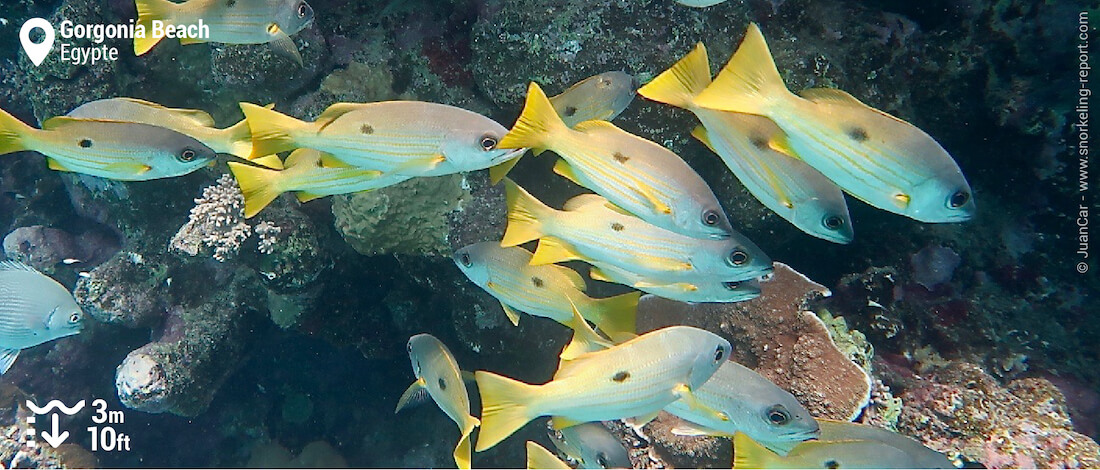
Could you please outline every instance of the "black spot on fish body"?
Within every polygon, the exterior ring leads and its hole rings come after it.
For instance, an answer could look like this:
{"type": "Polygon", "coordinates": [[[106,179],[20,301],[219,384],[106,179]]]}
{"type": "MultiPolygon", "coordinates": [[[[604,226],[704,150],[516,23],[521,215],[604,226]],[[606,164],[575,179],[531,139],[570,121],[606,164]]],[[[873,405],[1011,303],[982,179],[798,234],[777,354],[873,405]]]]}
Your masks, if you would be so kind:
{"type": "Polygon", "coordinates": [[[572,106],[568,106],[564,109],[563,113],[566,117],[570,117],[574,116],[577,112],[578,110],[576,107],[572,106]]]}
{"type": "Polygon", "coordinates": [[[81,148],[88,148],[92,147],[93,143],[92,140],[86,138],[79,141],[78,144],[81,148]]]}
{"type": "Polygon", "coordinates": [[[531,281],[534,287],[538,288],[542,288],[545,285],[543,280],[541,278],[537,277],[533,277],[532,276],[531,281]]]}
{"type": "Polygon", "coordinates": [[[751,144],[755,147],[761,150],[767,150],[769,147],[768,141],[767,139],[757,135],[755,135],[750,137],[751,144]]]}
{"type": "Polygon", "coordinates": [[[848,132],[848,136],[853,140],[858,142],[862,142],[866,141],[869,137],[867,131],[863,128],[858,126],[851,128],[848,132]]]}
{"type": "Polygon", "coordinates": [[[236,5],[237,1],[238,0],[229,0],[226,2],[226,6],[230,8],[234,7],[236,5]]]}
{"type": "Polygon", "coordinates": [[[824,463],[824,467],[828,469],[839,469],[840,465],[838,461],[834,460],[829,460],[825,462],[824,463]]]}
{"type": "Polygon", "coordinates": [[[447,386],[446,381],[441,376],[438,380],[438,384],[440,389],[442,390],[446,390],[447,386]]]}
{"type": "Polygon", "coordinates": [[[373,127],[368,124],[363,124],[360,129],[361,133],[369,135],[374,133],[374,131],[373,127]]]}
{"type": "Polygon", "coordinates": [[[630,158],[618,152],[613,153],[613,159],[617,162],[621,164],[625,164],[629,159],[630,158]]]}
{"type": "Polygon", "coordinates": [[[625,371],[618,371],[612,378],[613,381],[621,383],[627,380],[630,376],[629,372],[625,371]]]}
{"type": "Polygon", "coordinates": [[[620,223],[616,222],[611,224],[610,228],[614,231],[618,232],[623,231],[625,227],[620,223]]]}

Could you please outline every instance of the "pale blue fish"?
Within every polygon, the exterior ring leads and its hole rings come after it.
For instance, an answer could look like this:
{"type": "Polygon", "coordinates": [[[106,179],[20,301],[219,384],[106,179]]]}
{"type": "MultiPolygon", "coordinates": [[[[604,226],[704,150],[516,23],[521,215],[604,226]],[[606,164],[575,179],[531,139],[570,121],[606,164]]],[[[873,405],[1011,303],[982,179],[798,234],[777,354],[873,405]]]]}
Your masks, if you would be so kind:
{"type": "Polygon", "coordinates": [[[86,317],[67,289],[56,281],[31,267],[15,261],[0,261],[0,374],[5,373],[12,365],[22,350],[60,338],[81,333],[86,317]]]}
{"type": "Polygon", "coordinates": [[[821,427],[820,439],[826,441],[857,440],[877,441],[889,445],[906,453],[914,464],[914,468],[947,469],[955,468],[954,464],[943,454],[927,447],[910,437],[880,427],[856,423],[823,419],[818,420],[821,427]]]}
{"type": "Polygon", "coordinates": [[[553,432],[549,433],[550,439],[559,450],[578,464],[578,468],[587,469],[632,468],[632,464],[628,453],[621,440],[616,437],[602,424],[598,422],[590,422],[564,428],[557,431],[561,436],[553,432]]]}
{"type": "Polygon", "coordinates": [[[788,155],[772,146],[784,143],[786,138],[781,129],[768,119],[758,116],[702,108],[695,103],[695,97],[711,83],[709,63],[705,47],[700,42],[693,51],[639,90],[639,94],[653,100],[690,110],[703,124],[691,133],[718,155],[752,195],[767,207],[806,233],[830,241],[845,244],[853,239],[853,230],[847,206],[841,189],[818,171],[795,156],[788,155]]]}

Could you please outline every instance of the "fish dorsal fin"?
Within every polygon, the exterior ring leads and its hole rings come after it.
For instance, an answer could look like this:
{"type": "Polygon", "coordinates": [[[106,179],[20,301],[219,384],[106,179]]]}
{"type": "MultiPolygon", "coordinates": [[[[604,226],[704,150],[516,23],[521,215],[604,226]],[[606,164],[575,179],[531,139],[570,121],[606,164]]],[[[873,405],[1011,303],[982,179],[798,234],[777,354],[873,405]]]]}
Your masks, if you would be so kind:
{"type": "Polygon", "coordinates": [[[551,265],[556,271],[566,277],[569,282],[573,287],[582,292],[586,291],[587,287],[583,277],[578,273],[569,267],[558,265],[551,265]]]}
{"type": "Polygon", "coordinates": [[[607,199],[597,194],[589,193],[577,195],[567,201],[563,206],[563,210],[568,211],[573,211],[585,206],[592,204],[599,204],[608,203],[607,199]]]}
{"type": "Polygon", "coordinates": [[[828,88],[813,88],[804,90],[799,93],[802,97],[815,103],[825,103],[834,104],[859,108],[876,113],[895,121],[910,125],[906,121],[870,106],[860,101],[847,92],[838,89],[828,88]]]}
{"type": "Polygon", "coordinates": [[[251,160],[251,162],[271,169],[278,170],[284,170],[284,165],[282,161],[277,154],[272,154],[262,157],[251,160]]]}
{"type": "Polygon", "coordinates": [[[412,383],[400,397],[395,409],[395,414],[406,408],[417,406],[426,402],[431,398],[429,393],[425,385],[424,379],[420,378],[412,383]]]}
{"type": "Polygon", "coordinates": [[[177,108],[170,108],[157,103],[135,98],[122,97],[117,99],[134,104],[164,111],[189,120],[202,127],[215,127],[215,122],[212,116],[208,113],[201,110],[177,108]]]}
{"type": "Polygon", "coordinates": [[[0,272],[7,271],[25,271],[30,272],[39,273],[39,271],[31,266],[15,260],[5,260],[0,262],[0,272]]]}
{"type": "Polygon", "coordinates": [[[364,104],[354,103],[349,103],[342,102],[331,104],[314,122],[324,128],[340,117],[348,113],[362,108],[364,104]]]}
{"type": "Polygon", "coordinates": [[[601,120],[588,120],[575,125],[574,130],[590,134],[617,133],[625,133],[622,130],[610,122],[601,120]]]}
{"type": "Polygon", "coordinates": [[[124,123],[124,121],[109,119],[85,118],[76,118],[68,116],[55,116],[42,122],[41,128],[44,130],[53,130],[68,124],[83,122],[110,123],[124,123]]]}

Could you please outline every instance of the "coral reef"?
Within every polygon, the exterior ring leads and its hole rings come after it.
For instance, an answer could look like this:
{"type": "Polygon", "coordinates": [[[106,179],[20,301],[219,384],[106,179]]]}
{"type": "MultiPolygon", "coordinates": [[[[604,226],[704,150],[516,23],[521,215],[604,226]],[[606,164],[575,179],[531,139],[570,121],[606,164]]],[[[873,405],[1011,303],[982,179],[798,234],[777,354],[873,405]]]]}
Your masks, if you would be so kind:
{"type": "MultiPolygon", "coordinates": [[[[693,305],[652,297],[644,298],[639,306],[638,327],[640,332],[675,324],[688,324],[719,333],[731,341],[734,349],[731,359],[751,368],[791,393],[816,417],[846,420],[854,419],[868,402],[871,386],[870,375],[839,348],[838,344],[859,344],[858,338],[834,342],[825,323],[809,309],[810,303],[830,294],[827,289],[781,263],[776,263],[773,276],[766,282],[761,282],[761,296],[749,301],[731,304],[701,304],[693,305]]],[[[866,356],[865,348],[857,348],[866,356]]]]}
{"type": "Polygon", "coordinates": [[[173,237],[170,243],[170,248],[194,257],[205,247],[213,248],[212,258],[224,262],[239,251],[241,243],[251,235],[251,226],[245,222],[243,216],[244,198],[235,180],[228,173],[217,179],[216,184],[203,189],[202,197],[195,199],[195,207],[191,210],[188,221],[173,237]]]}

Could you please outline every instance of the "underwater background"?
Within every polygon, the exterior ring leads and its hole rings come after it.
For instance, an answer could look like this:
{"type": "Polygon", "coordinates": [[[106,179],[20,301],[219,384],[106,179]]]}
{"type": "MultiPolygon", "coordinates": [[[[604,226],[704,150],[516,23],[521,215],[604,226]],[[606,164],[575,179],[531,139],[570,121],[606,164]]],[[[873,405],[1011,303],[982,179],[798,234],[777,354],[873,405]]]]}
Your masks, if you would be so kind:
{"type": "MultiPolygon", "coordinates": [[[[749,305],[660,307],[651,324],[690,323],[721,333],[734,344],[735,358],[793,392],[816,415],[843,419],[860,412],[866,376],[873,382],[861,420],[895,429],[953,457],[991,467],[1097,467],[1100,429],[1100,282],[1094,272],[1078,273],[1079,205],[1097,206],[1079,191],[1076,123],[1079,14],[1100,12],[1098,1],[903,1],[733,0],[701,10],[666,0],[415,0],[411,1],[311,0],[315,21],[293,37],[304,61],[301,68],[263,46],[163,42],[148,54],[134,58],[130,40],[107,40],[123,53],[117,61],[77,67],[51,56],[37,68],[19,50],[18,27],[31,17],[87,23],[124,23],[137,16],[133,0],[3,1],[0,11],[0,107],[32,125],[96,99],[124,96],[210,112],[224,126],[242,119],[238,102],[269,104],[297,118],[312,119],[331,103],[407,99],[445,103],[484,114],[509,128],[519,114],[528,82],[536,81],[552,95],[593,74],[622,69],[644,84],[703,41],[716,71],[737,46],[749,22],[760,24],[789,88],[836,87],[921,128],[946,147],[968,178],[980,209],[970,222],[930,225],[881,211],[849,198],[856,239],[843,246],[808,236],[756,202],[724,165],[688,132],[696,123],[690,113],[637,97],[615,124],[676,151],[710,184],[736,229],[818,286],[778,273],[783,293],[749,305]],[[801,305],[822,316],[844,361],[821,359],[821,332],[796,320],[801,305]],[[753,310],[790,319],[750,324],[753,310]],[[768,354],[768,343],[786,344],[793,355],[768,354]]],[[[0,226],[6,258],[24,261],[69,287],[91,320],[80,335],[28,349],[0,380],[0,459],[5,466],[140,467],[275,466],[450,467],[456,431],[434,405],[393,413],[398,398],[413,379],[404,343],[414,334],[430,333],[446,343],[464,370],[489,370],[537,384],[549,379],[569,332],[548,319],[529,317],[512,327],[496,300],[467,280],[449,255],[469,243],[500,239],[506,222],[503,189],[490,185],[485,172],[414,179],[393,187],[304,203],[284,196],[247,223],[251,236],[227,239],[217,254],[187,230],[193,215],[232,202],[234,186],[224,162],[178,178],[126,183],[49,170],[39,154],[26,152],[0,156],[0,226]],[[85,427],[92,409],[62,420],[74,433],[63,449],[29,451],[19,442],[25,400],[73,402],[98,398],[126,414],[117,430],[131,436],[130,452],[93,452],[85,427]],[[118,391],[115,370],[136,360],[155,371],[142,390],[118,391]]],[[[656,422],[645,436],[618,428],[639,466],[718,467],[730,464],[728,440],[673,436],[656,422]]],[[[582,189],[552,174],[553,158],[526,156],[509,176],[556,208],[582,189]]],[[[527,439],[547,443],[541,419],[473,460],[476,467],[519,467],[527,439]]],[[[592,288],[597,297],[623,293],[623,286],[600,284],[592,288]]]]}

